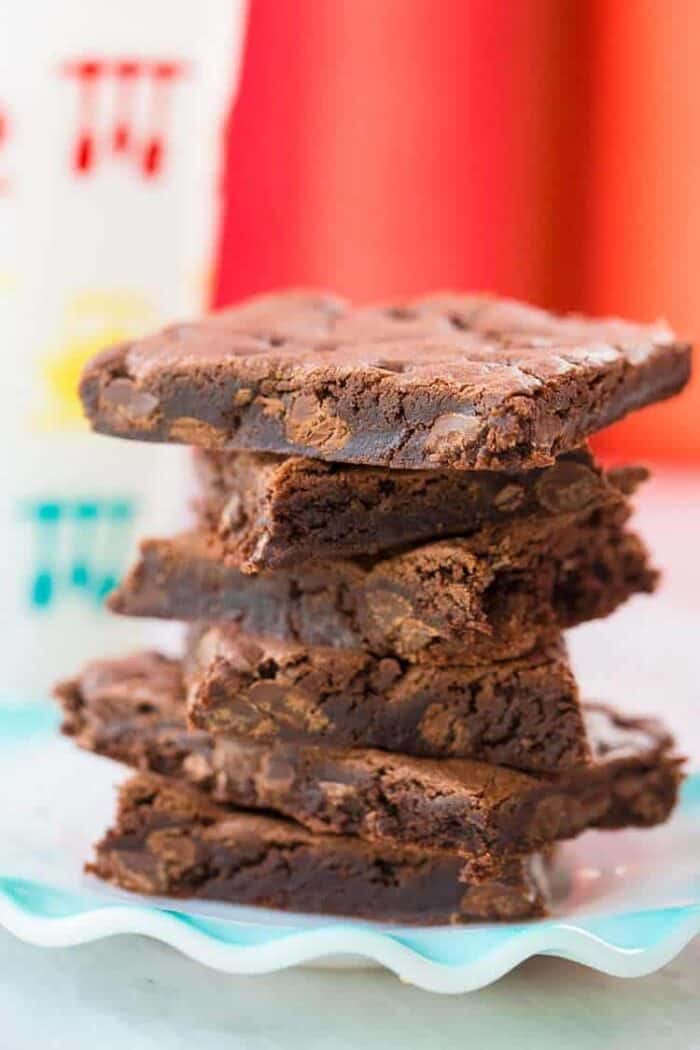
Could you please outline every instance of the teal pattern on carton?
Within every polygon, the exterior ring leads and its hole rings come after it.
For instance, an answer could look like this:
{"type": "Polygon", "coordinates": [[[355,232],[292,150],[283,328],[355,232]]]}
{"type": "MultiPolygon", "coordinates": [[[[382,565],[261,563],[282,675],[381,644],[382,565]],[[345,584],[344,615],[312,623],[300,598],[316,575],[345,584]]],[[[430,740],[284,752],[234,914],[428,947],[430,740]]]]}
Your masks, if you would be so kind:
{"type": "Polygon", "coordinates": [[[64,599],[71,596],[83,599],[97,608],[118,583],[124,568],[136,512],[135,502],[127,497],[108,498],[46,498],[24,503],[21,511],[31,530],[31,567],[26,586],[27,601],[36,612],[50,611],[64,599]]]}

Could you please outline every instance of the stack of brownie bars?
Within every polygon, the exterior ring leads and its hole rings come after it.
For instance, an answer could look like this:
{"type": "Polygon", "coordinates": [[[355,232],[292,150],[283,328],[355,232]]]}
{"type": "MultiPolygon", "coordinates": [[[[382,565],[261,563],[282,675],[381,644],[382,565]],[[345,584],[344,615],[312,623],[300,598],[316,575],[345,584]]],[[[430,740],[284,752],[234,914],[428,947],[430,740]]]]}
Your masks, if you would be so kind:
{"type": "Polygon", "coordinates": [[[84,409],[96,430],[123,438],[195,444],[199,491],[193,532],[143,542],[138,562],[109,602],[117,614],[185,620],[190,625],[180,661],[149,652],[91,664],[56,690],[65,711],[64,729],[79,745],[138,768],[120,789],[117,821],[98,845],[88,870],[129,890],[407,922],[440,922],[524,918],[545,913],[553,846],[588,829],[655,825],[669,817],[682,774],[671,738],[658,723],[580,700],[561,631],[611,612],[633,594],[652,591],[657,580],[643,544],[629,526],[630,496],[646,474],[639,468],[602,469],[585,444],[587,436],[631,410],[680,391],[688,378],[690,351],[665,327],[559,317],[516,303],[479,296],[440,295],[389,307],[352,308],[332,295],[298,293],[265,298],[97,355],[81,380],[84,409]]]}

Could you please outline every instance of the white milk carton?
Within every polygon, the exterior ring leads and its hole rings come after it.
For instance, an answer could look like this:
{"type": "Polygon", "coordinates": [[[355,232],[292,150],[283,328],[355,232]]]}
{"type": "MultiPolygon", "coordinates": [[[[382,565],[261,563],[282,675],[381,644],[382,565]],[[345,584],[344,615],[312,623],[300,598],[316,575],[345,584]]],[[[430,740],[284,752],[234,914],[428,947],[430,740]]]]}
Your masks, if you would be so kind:
{"type": "Polygon", "coordinates": [[[237,79],[245,25],[245,0],[200,0],[196,3],[150,0],[5,0],[0,6],[0,343],[2,356],[0,414],[0,700],[45,695],[52,680],[77,669],[87,658],[136,648],[149,640],[150,625],[107,615],[102,601],[127,567],[137,534],[175,530],[185,519],[188,485],[187,451],[90,435],[81,417],[75,386],[85,360],[103,346],[131,338],[171,320],[199,312],[206,304],[218,208],[218,185],[224,125],[237,79]]]}

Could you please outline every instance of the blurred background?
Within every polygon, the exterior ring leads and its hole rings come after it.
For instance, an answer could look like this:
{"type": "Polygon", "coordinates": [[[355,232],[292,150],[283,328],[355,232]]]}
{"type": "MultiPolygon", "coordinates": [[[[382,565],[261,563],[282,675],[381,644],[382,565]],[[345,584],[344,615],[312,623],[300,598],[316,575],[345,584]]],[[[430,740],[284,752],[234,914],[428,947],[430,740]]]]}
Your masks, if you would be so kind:
{"type": "MultiPolygon", "coordinates": [[[[100,652],[138,646],[151,629],[105,616],[100,604],[128,562],[136,534],[174,530],[181,521],[187,492],[185,452],[91,437],[82,423],[74,388],[83,363],[95,350],[176,318],[278,286],[320,284],[364,301],[443,287],[493,290],[557,309],[621,315],[644,321],[664,317],[688,338],[700,333],[700,302],[690,295],[690,275],[700,265],[700,3],[694,0],[251,0],[198,0],[198,4],[99,0],[11,0],[0,9],[0,330],[6,362],[3,434],[10,453],[2,464],[1,631],[5,669],[0,697],[43,696],[50,681],[100,652]]],[[[663,562],[688,551],[699,526],[700,386],[697,378],[681,399],[639,413],[595,439],[604,457],[652,462],[660,479],[641,509],[663,562]]],[[[676,571],[689,589],[661,612],[680,640],[696,630],[694,555],[676,571]]],[[[639,657],[639,636],[626,654],[620,640],[616,660],[637,667],[637,692],[657,673],[639,657]]]]}
{"type": "MultiPolygon", "coordinates": [[[[649,320],[663,316],[684,333],[700,333],[700,301],[690,296],[690,274],[700,266],[700,4],[695,0],[438,0],[252,0],[240,95],[231,119],[227,141],[224,216],[215,298],[220,305],[263,289],[292,283],[331,285],[360,300],[422,291],[430,287],[478,288],[530,299],[548,307],[618,314],[649,320]]],[[[669,405],[648,410],[607,433],[599,446],[610,451],[685,462],[700,459],[700,388],[697,377],[692,393],[669,405]]]]}

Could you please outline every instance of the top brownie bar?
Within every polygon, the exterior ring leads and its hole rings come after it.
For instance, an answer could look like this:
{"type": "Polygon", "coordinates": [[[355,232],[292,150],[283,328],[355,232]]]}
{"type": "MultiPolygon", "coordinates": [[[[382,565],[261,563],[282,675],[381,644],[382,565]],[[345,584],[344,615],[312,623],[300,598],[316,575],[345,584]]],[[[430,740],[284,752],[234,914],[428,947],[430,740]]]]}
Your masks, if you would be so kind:
{"type": "Polygon", "coordinates": [[[549,465],[557,455],[579,446],[589,435],[639,407],[673,395],[685,385],[690,372],[690,349],[663,324],[644,326],[617,320],[596,321],[574,316],[559,316],[516,302],[479,295],[440,294],[388,306],[353,307],[332,295],[311,292],[263,296],[190,324],[174,325],[154,336],[102,352],[89,363],[80,382],[85,412],[96,430],[133,439],[182,442],[205,447],[297,454],[325,460],[400,468],[515,469],[549,465]]]}

